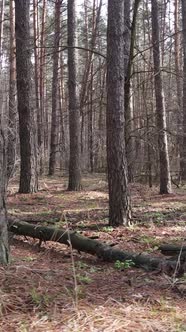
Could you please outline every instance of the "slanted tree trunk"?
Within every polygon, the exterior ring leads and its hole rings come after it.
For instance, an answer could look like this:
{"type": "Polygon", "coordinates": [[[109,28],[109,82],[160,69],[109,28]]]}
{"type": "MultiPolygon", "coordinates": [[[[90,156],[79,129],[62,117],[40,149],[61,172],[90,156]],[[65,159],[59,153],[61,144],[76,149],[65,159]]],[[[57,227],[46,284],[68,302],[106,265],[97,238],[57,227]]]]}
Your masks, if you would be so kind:
{"type": "Polygon", "coordinates": [[[57,141],[58,121],[57,117],[58,95],[58,71],[59,53],[60,31],[60,19],[61,5],[62,1],[60,0],[56,0],[55,5],[55,26],[54,39],[53,68],[52,89],[52,112],[51,133],[50,148],[49,169],[49,175],[54,175],[56,167],[56,153],[57,145],[58,139],[57,141]]]}
{"type": "MultiPolygon", "coordinates": [[[[9,259],[9,252],[8,239],[7,222],[7,218],[5,201],[6,189],[6,160],[5,141],[2,128],[1,126],[0,129],[0,264],[7,264],[9,259]]],[[[1,122],[1,118],[0,121],[0,126],[2,125],[1,122]]]]}
{"type": "Polygon", "coordinates": [[[186,180],[186,2],[183,0],[182,1],[182,18],[183,38],[183,82],[183,106],[182,104],[183,110],[183,136],[182,153],[181,172],[181,178],[184,180],[186,180]]]}
{"type": "Polygon", "coordinates": [[[29,22],[30,16],[29,14],[30,0],[15,0],[15,16],[16,38],[16,55],[17,77],[17,89],[18,103],[19,125],[20,147],[21,166],[19,190],[20,193],[29,193],[36,192],[38,189],[37,162],[37,158],[35,140],[34,118],[31,97],[31,58],[30,31],[29,22]]]}
{"type": "Polygon", "coordinates": [[[124,0],[108,0],[108,20],[107,43],[107,156],[108,174],[109,196],[109,224],[115,226],[123,225],[127,226],[129,224],[130,214],[130,201],[128,187],[127,164],[126,160],[125,139],[125,134],[124,130],[125,122],[124,95],[124,83],[125,79],[124,64],[124,0]]]}
{"type": "Polygon", "coordinates": [[[16,154],[16,148],[17,126],[17,114],[16,91],[16,53],[15,30],[15,4],[14,0],[10,0],[9,6],[10,10],[10,56],[9,85],[9,109],[8,136],[7,159],[7,174],[8,180],[13,174],[15,164],[16,154]]]}
{"type": "Polygon", "coordinates": [[[156,108],[157,125],[158,135],[159,161],[160,173],[160,194],[167,194],[171,192],[171,187],[170,168],[169,163],[168,144],[166,128],[166,116],[164,99],[160,63],[160,55],[159,32],[158,9],[158,4],[157,0],[152,0],[152,36],[153,48],[154,70],[154,82],[155,86],[156,108]]]}
{"type": "Polygon", "coordinates": [[[74,48],[76,44],[76,15],[75,10],[76,0],[68,0],[68,82],[69,104],[69,121],[70,143],[70,149],[69,172],[69,179],[68,190],[72,190],[77,191],[81,189],[81,172],[80,149],[80,119],[79,100],[77,82],[77,76],[76,49],[74,48]]]}

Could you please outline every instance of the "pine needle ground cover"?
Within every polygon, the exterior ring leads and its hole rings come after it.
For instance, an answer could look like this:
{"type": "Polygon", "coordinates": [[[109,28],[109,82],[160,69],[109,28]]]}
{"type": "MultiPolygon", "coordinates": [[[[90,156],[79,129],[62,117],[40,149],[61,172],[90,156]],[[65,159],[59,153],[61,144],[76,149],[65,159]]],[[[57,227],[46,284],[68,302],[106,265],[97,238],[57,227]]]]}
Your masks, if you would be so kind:
{"type": "MultiPolygon", "coordinates": [[[[48,242],[38,245],[38,240],[34,239],[14,236],[11,242],[11,263],[7,268],[0,267],[0,331],[14,331],[18,332],[37,331],[140,331],[186,331],[186,281],[185,276],[179,279],[169,276],[162,271],[151,272],[136,268],[129,262],[123,265],[121,262],[105,263],[93,256],[75,251],[61,244],[48,242]]],[[[166,243],[184,244],[186,223],[186,195],[184,187],[178,189],[171,195],[159,196],[157,187],[150,190],[145,186],[137,184],[131,186],[133,210],[133,225],[128,228],[121,227],[114,229],[108,225],[108,207],[107,184],[104,176],[100,175],[84,176],[82,192],[74,193],[66,191],[67,181],[66,177],[43,178],[40,182],[40,190],[37,194],[27,195],[17,194],[17,181],[13,181],[9,187],[8,200],[8,207],[9,217],[41,225],[51,225],[57,228],[64,227],[74,230],[88,237],[96,237],[121,249],[160,256],[159,245],[166,243]]]]}

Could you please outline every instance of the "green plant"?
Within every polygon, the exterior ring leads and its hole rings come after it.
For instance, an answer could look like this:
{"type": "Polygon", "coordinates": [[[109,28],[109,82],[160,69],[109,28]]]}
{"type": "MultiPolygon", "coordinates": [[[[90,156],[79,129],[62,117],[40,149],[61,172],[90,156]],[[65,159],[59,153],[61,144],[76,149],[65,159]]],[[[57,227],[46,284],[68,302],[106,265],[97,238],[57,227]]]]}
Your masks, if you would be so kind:
{"type": "Polygon", "coordinates": [[[37,289],[36,288],[32,288],[31,292],[30,293],[30,294],[33,304],[37,306],[37,307],[44,306],[42,305],[47,306],[49,302],[49,298],[48,295],[44,294],[42,294],[38,293],[37,289]]]}
{"type": "Polygon", "coordinates": [[[115,229],[111,226],[107,226],[103,227],[103,232],[111,232],[115,229]]]}
{"type": "Polygon", "coordinates": [[[136,265],[135,264],[132,260],[127,260],[123,261],[117,260],[114,265],[115,269],[122,270],[130,268],[136,265]]]}
{"type": "Polygon", "coordinates": [[[85,276],[78,274],[77,277],[78,280],[83,283],[88,284],[92,282],[92,279],[87,275],[83,275],[85,276]]]}
{"type": "Polygon", "coordinates": [[[21,196],[19,198],[20,201],[25,201],[23,202],[27,201],[27,197],[21,196]]]}
{"type": "Polygon", "coordinates": [[[30,262],[36,260],[36,258],[31,256],[26,256],[22,258],[23,261],[30,262]]]}
{"type": "Polygon", "coordinates": [[[46,198],[45,196],[37,196],[33,198],[39,201],[43,201],[44,200],[45,202],[46,198]]]}
{"type": "Polygon", "coordinates": [[[81,261],[77,261],[79,262],[76,262],[76,268],[79,269],[83,270],[88,271],[91,273],[94,273],[101,269],[101,268],[94,266],[90,266],[87,264],[81,261]]]}
{"type": "Polygon", "coordinates": [[[97,267],[92,266],[91,268],[90,266],[90,271],[89,269],[90,273],[94,273],[102,269],[97,267]]]}
{"type": "Polygon", "coordinates": [[[159,250],[159,246],[155,246],[152,248],[148,248],[146,251],[149,253],[151,253],[155,251],[159,250]]]}
{"type": "Polygon", "coordinates": [[[81,261],[78,261],[76,264],[77,268],[81,269],[85,269],[89,268],[89,265],[81,261]]]}
{"type": "Polygon", "coordinates": [[[138,242],[143,243],[148,245],[157,246],[159,242],[158,239],[157,239],[154,237],[149,236],[145,235],[143,235],[140,237],[140,241],[138,242]]]}

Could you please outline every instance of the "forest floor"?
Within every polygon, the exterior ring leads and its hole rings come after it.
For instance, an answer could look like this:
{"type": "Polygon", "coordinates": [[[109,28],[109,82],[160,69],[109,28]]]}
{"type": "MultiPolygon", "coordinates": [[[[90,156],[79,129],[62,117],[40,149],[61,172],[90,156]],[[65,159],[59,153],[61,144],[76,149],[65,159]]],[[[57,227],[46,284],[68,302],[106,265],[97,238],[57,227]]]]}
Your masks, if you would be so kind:
{"type": "MultiPolygon", "coordinates": [[[[186,276],[178,280],[161,273],[149,272],[129,265],[121,268],[120,264],[106,263],[93,256],[84,253],[72,252],[64,245],[48,242],[38,247],[38,240],[20,237],[14,237],[11,246],[11,264],[5,268],[0,267],[0,331],[13,332],[50,332],[85,332],[101,331],[110,332],[118,331],[135,332],[167,331],[177,332],[186,331],[186,276]]],[[[18,220],[22,220],[37,224],[73,229],[87,236],[98,236],[100,241],[117,244],[118,248],[140,253],[145,252],[155,256],[161,256],[158,250],[158,245],[166,243],[181,243],[186,242],[186,188],[175,189],[174,194],[162,196],[158,195],[158,188],[149,189],[143,185],[135,184],[131,186],[133,213],[133,225],[128,228],[121,227],[114,229],[108,226],[108,203],[107,186],[105,176],[96,174],[83,177],[83,190],[79,192],[69,192],[65,190],[67,186],[67,177],[45,177],[40,180],[40,190],[37,194],[27,195],[17,194],[17,181],[12,181],[9,187],[8,198],[8,213],[18,220]]]]}

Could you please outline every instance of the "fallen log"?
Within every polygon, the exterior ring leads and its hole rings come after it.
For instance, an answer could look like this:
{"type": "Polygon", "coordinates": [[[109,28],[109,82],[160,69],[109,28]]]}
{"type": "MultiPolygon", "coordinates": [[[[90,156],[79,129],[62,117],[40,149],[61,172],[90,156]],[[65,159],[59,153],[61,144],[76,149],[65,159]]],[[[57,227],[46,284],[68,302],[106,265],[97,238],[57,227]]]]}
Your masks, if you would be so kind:
{"type": "Polygon", "coordinates": [[[173,274],[176,267],[176,260],[168,260],[160,258],[159,257],[155,258],[143,253],[138,254],[117,249],[99,241],[85,237],[74,231],[70,231],[67,229],[59,229],[31,224],[25,222],[11,221],[9,223],[9,231],[17,235],[28,237],[36,238],[43,242],[50,241],[58,242],[68,246],[71,244],[72,248],[78,250],[78,252],[83,252],[91,254],[96,256],[104,261],[110,262],[132,260],[136,267],[140,267],[146,270],[153,270],[157,269],[162,270],[162,265],[164,270],[171,270],[173,274]]]}
{"type": "Polygon", "coordinates": [[[168,256],[176,256],[180,255],[181,258],[186,257],[186,246],[166,244],[165,245],[161,245],[158,249],[160,250],[163,255],[168,256]]]}

